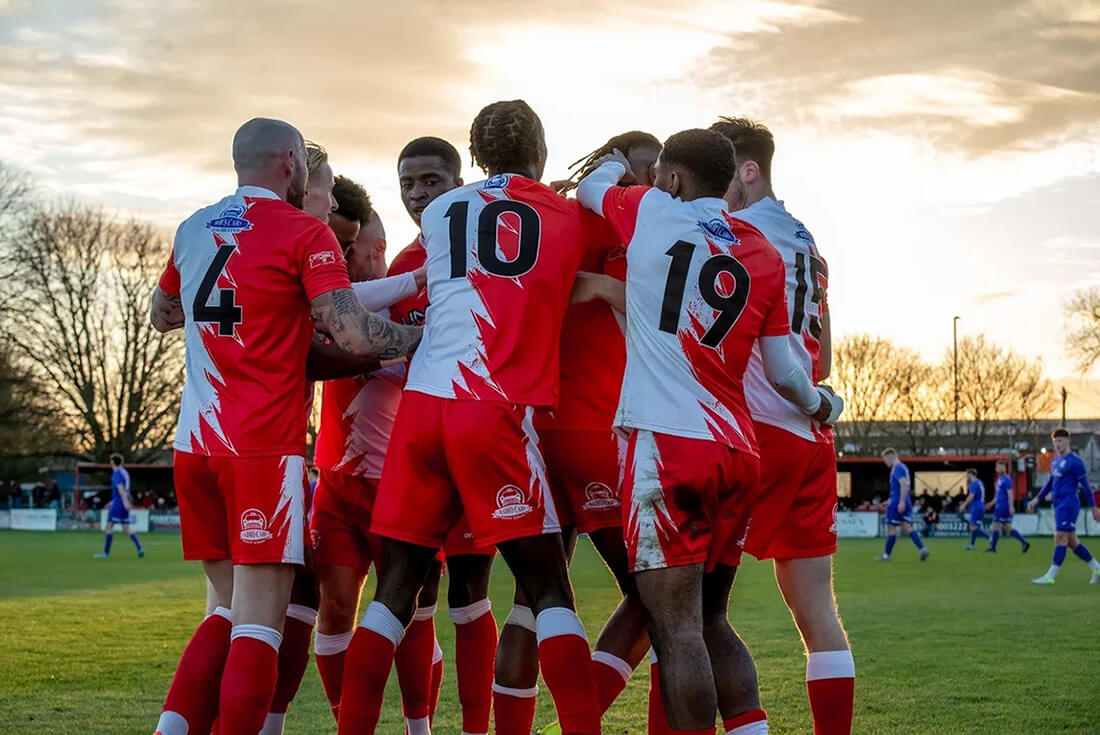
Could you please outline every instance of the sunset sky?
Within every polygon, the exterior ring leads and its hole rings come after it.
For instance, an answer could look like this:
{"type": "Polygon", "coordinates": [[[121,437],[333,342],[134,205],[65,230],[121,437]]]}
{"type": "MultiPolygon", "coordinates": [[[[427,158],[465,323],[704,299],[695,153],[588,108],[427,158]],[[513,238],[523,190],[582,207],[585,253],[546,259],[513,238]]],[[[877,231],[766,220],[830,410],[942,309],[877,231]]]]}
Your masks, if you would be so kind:
{"type": "MultiPolygon", "coordinates": [[[[321,3],[263,1],[0,0],[0,160],[25,169],[49,192],[71,194],[170,226],[234,187],[228,144],[237,125],[255,115],[283,117],[328,148],[335,169],[365,184],[388,229],[391,256],[416,234],[397,197],[395,154],[408,139],[428,133],[448,138],[466,155],[469,124],[481,105],[523,96],[543,118],[551,152],[546,178],[562,177],[568,164],[616,133],[639,127],[663,138],[680,129],[708,125],[720,114],[748,115],[768,123],[778,140],[773,179],[777,194],[811,230],[830,264],[830,297],[836,333],[881,333],[936,360],[951,344],[952,315],[959,314],[961,334],[981,334],[1045,361],[1050,376],[1070,376],[1073,366],[1063,349],[1062,303],[1071,290],[1100,284],[1100,2],[1065,0],[930,2],[926,0],[825,0],[805,2],[682,0],[507,2],[500,0],[331,0],[321,3]]],[[[1072,407],[1075,415],[1100,415],[1100,398],[1094,395],[1072,407]]],[[[482,177],[468,167],[466,181],[482,177]]]]}

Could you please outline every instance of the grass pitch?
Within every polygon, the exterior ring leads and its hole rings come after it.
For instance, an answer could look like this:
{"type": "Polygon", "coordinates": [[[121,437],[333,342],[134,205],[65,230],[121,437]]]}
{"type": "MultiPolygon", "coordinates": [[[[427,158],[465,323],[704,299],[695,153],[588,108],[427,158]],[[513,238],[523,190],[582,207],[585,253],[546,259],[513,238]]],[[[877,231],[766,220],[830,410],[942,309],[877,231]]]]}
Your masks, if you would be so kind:
{"type": "MultiPolygon", "coordinates": [[[[855,733],[1100,733],[1098,630],[1100,623],[1100,586],[1089,586],[1087,567],[1070,555],[1055,587],[1036,587],[1028,582],[1049,566],[1051,539],[1037,539],[1026,557],[1013,540],[1002,541],[998,554],[964,553],[965,539],[932,539],[932,558],[922,565],[906,540],[899,541],[892,563],[873,563],[882,541],[844,540],[836,560],[836,595],[854,648],[857,670],[855,733]]],[[[180,651],[202,614],[205,588],[199,566],[181,561],[178,535],[146,534],[147,558],[137,560],[127,539],[118,538],[109,561],[92,560],[102,538],[92,533],[44,533],[3,531],[0,540],[0,733],[151,733],[180,651]]],[[[773,733],[809,733],[813,731],[804,692],[804,660],[797,634],[775,586],[769,566],[748,561],[737,578],[731,617],[755,655],[773,733]]],[[[580,543],[573,575],[581,614],[592,640],[618,598],[610,579],[586,542],[580,543]]],[[[287,720],[286,733],[323,733],[336,731],[312,664],[287,720]]],[[[648,666],[642,666],[604,720],[604,733],[644,733],[648,666]]],[[[448,660],[435,731],[448,734],[460,731],[453,662],[453,628],[442,608],[436,626],[448,660]]],[[[503,564],[497,561],[492,592],[495,613],[501,622],[510,608],[511,583],[503,564]]],[[[391,677],[380,733],[398,735],[403,732],[395,677],[391,677]]],[[[536,725],[553,720],[552,705],[543,687],[536,725]]]]}

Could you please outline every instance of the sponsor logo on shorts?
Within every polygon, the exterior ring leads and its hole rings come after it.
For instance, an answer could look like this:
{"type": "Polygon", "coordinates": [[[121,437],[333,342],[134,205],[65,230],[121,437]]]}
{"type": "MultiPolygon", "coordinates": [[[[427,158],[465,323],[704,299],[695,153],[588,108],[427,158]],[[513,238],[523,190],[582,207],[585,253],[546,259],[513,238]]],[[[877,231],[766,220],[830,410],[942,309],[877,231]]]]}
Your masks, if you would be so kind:
{"type": "Polygon", "coordinates": [[[622,506],[620,500],[616,497],[614,492],[604,483],[594,482],[587,485],[585,489],[586,502],[582,505],[585,510],[597,510],[618,507],[622,506]]]}
{"type": "Polygon", "coordinates": [[[832,523],[829,529],[829,533],[836,534],[837,532],[838,508],[838,504],[835,502],[832,511],[832,523]]]}
{"type": "Polygon", "coordinates": [[[206,227],[214,232],[233,233],[244,231],[252,229],[252,223],[241,217],[245,211],[244,206],[232,205],[223,210],[219,216],[207,222],[206,227]]]}
{"type": "Polygon", "coordinates": [[[496,519],[510,519],[519,518],[533,511],[533,507],[528,503],[524,492],[517,485],[505,485],[498,492],[496,496],[497,509],[491,514],[496,519]]]}
{"type": "Polygon", "coordinates": [[[242,513],[240,521],[241,530],[240,537],[243,542],[255,544],[262,543],[272,538],[272,533],[267,530],[267,519],[263,512],[255,508],[251,508],[242,513]]]}
{"type": "Polygon", "coordinates": [[[314,253],[310,255],[309,261],[311,269],[327,265],[336,263],[336,255],[334,251],[324,251],[322,252],[314,253]]]}

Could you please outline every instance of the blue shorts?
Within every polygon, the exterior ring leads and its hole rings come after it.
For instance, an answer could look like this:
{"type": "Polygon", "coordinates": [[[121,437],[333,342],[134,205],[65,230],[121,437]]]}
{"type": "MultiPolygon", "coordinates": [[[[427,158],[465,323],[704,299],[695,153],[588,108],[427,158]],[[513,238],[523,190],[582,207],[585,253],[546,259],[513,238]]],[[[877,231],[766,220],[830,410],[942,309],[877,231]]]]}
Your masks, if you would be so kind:
{"type": "Polygon", "coordinates": [[[108,513],[108,524],[131,524],[130,512],[123,507],[121,508],[111,507],[108,513]]]}
{"type": "Polygon", "coordinates": [[[1076,523],[1080,510],[1080,503],[1071,501],[1054,507],[1055,514],[1056,528],[1059,531],[1071,532],[1076,530],[1076,523]]]}
{"type": "Polygon", "coordinates": [[[905,513],[898,513],[898,503],[893,503],[887,506],[885,525],[896,526],[901,525],[903,522],[912,525],[913,522],[912,507],[911,503],[907,504],[905,513]]]}
{"type": "Polygon", "coordinates": [[[973,510],[970,514],[970,524],[973,525],[981,526],[984,519],[984,512],[973,512],[973,510]]]}
{"type": "Polygon", "coordinates": [[[1009,524],[1013,523],[1013,514],[1009,512],[1000,511],[996,511],[994,517],[994,522],[1004,524],[1009,524]]]}

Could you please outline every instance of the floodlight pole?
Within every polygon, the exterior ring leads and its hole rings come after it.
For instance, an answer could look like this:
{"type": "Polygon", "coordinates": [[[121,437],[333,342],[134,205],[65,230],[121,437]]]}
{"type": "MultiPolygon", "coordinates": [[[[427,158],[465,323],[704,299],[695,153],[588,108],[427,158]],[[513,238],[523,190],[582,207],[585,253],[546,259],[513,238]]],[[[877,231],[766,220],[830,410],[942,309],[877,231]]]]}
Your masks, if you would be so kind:
{"type": "Polygon", "coordinates": [[[957,331],[957,326],[960,318],[957,314],[953,319],[953,354],[954,386],[954,426],[957,446],[959,442],[959,393],[958,370],[957,331]]]}

